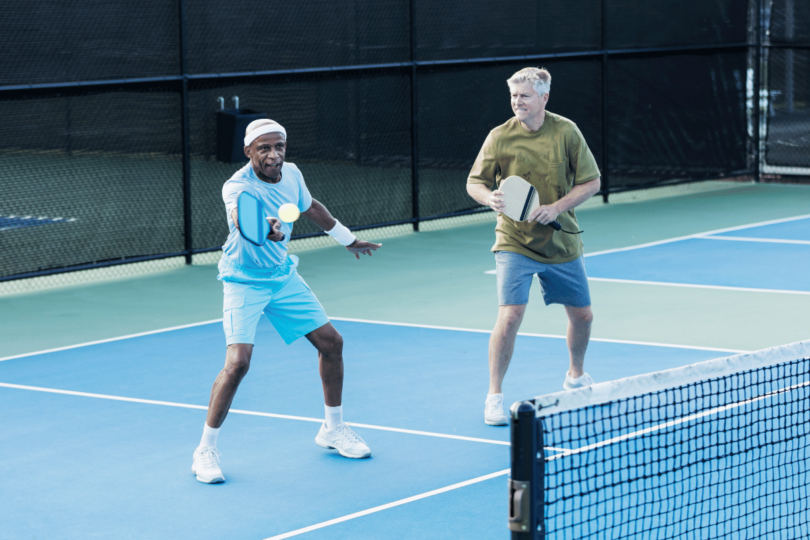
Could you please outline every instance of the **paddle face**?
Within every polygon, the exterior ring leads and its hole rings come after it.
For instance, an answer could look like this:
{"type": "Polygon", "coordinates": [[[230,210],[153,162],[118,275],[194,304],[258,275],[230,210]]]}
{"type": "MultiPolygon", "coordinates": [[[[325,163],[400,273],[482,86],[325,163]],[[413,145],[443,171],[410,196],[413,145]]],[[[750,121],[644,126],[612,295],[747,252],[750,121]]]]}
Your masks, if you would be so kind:
{"type": "Polygon", "coordinates": [[[504,194],[503,197],[505,204],[505,208],[502,213],[514,220],[523,222],[527,220],[532,211],[539,207],[538,196],[535,188],[521,177],[517,176],[510,176],[502,182],[498,189],[504,194]]]}
{"type": "Polygon", "coordinates": [[[245,239],[258,246],[263,245],[266,241],[270,230],[270,226],[266,218],[261,202],[246,191],[242,191],[238,196],[237,202],[238,210],[238,222],[240,233],[245,239]]]}

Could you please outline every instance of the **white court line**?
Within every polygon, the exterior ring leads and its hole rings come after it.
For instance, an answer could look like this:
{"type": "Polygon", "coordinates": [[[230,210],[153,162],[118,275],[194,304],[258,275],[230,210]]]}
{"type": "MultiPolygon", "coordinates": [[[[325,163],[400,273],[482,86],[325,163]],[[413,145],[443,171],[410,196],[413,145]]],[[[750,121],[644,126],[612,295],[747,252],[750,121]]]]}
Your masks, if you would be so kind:
{"type": "Polygon", "coordinates": [[[633,284],[635,284],[676,287],[704,289],[724,290],[748,292],[769,293],[799,295],[810,295],[810,291],[783,290],[773,289],[748,288],[740,287],[705,285],[650,281],[604,278],[593,278],[589,277],[588,281],[595,281],[633,284]]]}
{"type": "MultiPolygon", "coordinates": [[[[810,294],[808,291],[783,290],[737,287],[713,285],[707,285],[667,282],[606,278],[605,278],[587,277],[588,281],[614,282],[616,283],[639,284],[678,287],[705,289],[728,290],[750,292],[781,293],[782,294],[810,294]]],[[[486,274],[496,274],[496,270],[485,271],[486,274]]],[[[714,237],[707,237],[708,240],[714,237]]]]}
{"type": "Polygon", "coordinates": [[[557,459],[584,452],[619,442],[680,424],[735,408],[804,387],[810,385],[810,382],[806,382],[770,392],[757,397],[691,415],[655,426],[596,443],[572,450],[568,450],[561,454],[547,457],[546,461],[557,459]]]}
{"type": "Polygon", "coordinates": [[[810,241],[800,240],[769,239],[764,238],[744,237],[714,236],[702,236],[698,239],[731,241],[752,242],[772,243],[785,244],[789,244],[810,245],[810,241]]]}
{"type": "Polygon", "coordinates": [[[510,469],[506,469],[501,471],[493,473],[455,484],[431,491],[372,508],[313,525],[271,537],[265,540],[281,540],[340,523],[409,503],[457,489],[509,474],[510,469]]]}
{"type": "MultiPolygon", "coordinates": [[[[746,353],[751,351],[747,350],[683,345],[627,340],[600,338],[595,338],[591,337],[590,341],[610,343],[648,346],[672,348],[723,352],[746,353]]],[[[408,323],[401,323],[369,320],[350,318],[334,317],[330,319],[351,322],[397,326],[459,331],[464,332],[491,334],[491,330],[468,329],[462,328],[438,326],[408,323]]],[[[519,336],[548,338],[557,339],[566,339],[566,335],[559,335],[532,333],[518,332],[519,336]]]]}
{"type": "Polygon", "coordinates": [[[0,358],[0,361],[10,360],[14,359],[67,350],[105,343],[128,339],[177,330],[221,322],[222,318],[212,320],[184,325],[166,328],[150,331],[111,338],[51,349],[27,353],[0,358]]]}
{"type": "MultiPolygon", "coordinates": [[[[187,404],[172,402],[91,393],[4,383],[0,383],[0,387],[41,392],[119,401],[135,403],[157,405],[200,410],[208,410],[207,406],[187,404]]],[[[424,436],[473,442],[478,442],[506,446],[510,446],[510,442],[422,431],[349,422],[354,427],[424,436]]],[[[323,423],[323,419],[243,410],[229,409],[229,413],[274,418],[318,423],[323,423]]]]}
{"type": "Polygon", "coordinates": [[[619,252],[627,251],[660,245],[670,243],[728,232],[763,226],[805,219],[810,218],[810,214],[799,216],[755,223],[746,225],[720,229],[679,237],[621,248],[600,251],[592,253],[586,253],[584,257],[590,257],[619,252]]]}
{"type": "MultiPolygon", "coordinates": [[[[32,352],[0,358],[0,361],[10,360],[83,347],[133,338],[215,323],[219,323],[223,319],[216,319],[207,321],[134,334],[51,349],[32,352]]],[[[341,317],[330,317],[330,320],[394,326],[410,327],[465,332],[491,334],[491,330],[476,329],[407,323],[380,321],[341,317]]],[[[750,352],[741,350],[723,348],[705,347],[627,340],[620,340],[592,337],[589,341],[624,344],[640,345],[673,348],[701,350],[724,352],[750,352]]],[[[519,332],[519,336],[551,338],[556,339],[567,339],[564,335],[529,333],[519,332]]]]}

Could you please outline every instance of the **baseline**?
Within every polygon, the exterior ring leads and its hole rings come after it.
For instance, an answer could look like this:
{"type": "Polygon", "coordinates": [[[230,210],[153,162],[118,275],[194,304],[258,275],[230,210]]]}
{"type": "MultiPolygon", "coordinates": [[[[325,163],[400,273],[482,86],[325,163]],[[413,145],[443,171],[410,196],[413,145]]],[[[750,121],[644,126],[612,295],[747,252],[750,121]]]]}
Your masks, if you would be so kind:
{"type": "Polygon", "coordinates": [[[810,295],[810,291],[791,290],[769,289],[740,287],[713,285],[690,284],[686,283],[666,282],[609,278],[595,278],[589,277],[589,281],[647,285],[702,289],[719,290],[725,290],[743,292],[768,293],[796,295],[810,295]]]}
{"type": "MultiPolygon", "coordinates": [[[[143,404],[147,404],[199,410],[208,410],[207,406],[171,402],[92,393],[14,384],[0,382],[0,387],[48,393],[85,397],[143,404]]],[[[509,442],[487,439],[447,434],[366,424],[347,422],[350,426],[368,429],[432,437],[510,446],[509,442]]],[[[316,418],[234,409],[229,409],[229,413],[245,415],[320,423],[325,421],[321,418],[316,418]]]]}
{"type": "Polygon", "coordinates": [[[584,257],[594,257],[608,254],[634,250],[691,239],[752,228],[801,220],[810,218],[810,213],[803,215],[766,221],[745,225],[706,231],[699,233],[652,242],[625,247],[605,250],[585,254],[584,257]]]}
{"type": "MultiPolygon", "coordinates": [[[[0,362],[50,353],[63,351],[146,336],[222,322],[222,318],[171,327],[88,342],[56,348],[36,351],[4,357],[0,357],[0,362]]],[[[370,320],[364,319],[341,317],[328,317],[332,320],[382,325],[478,333],[491,334],[491,330],[477,329],[385,321],[370,320]]],[[[747,352],[749,351],[722,348],[717,348],[627,340],[621,340],[591,337],[589,341],[611,343],[700,350],[724,352],[747,352]]],[[[541,337],[556,339],[567,339],[564,335],[519,332],[518,336],[541,337]]],[[[589,280],[610,281],[602,278],[589,278],[589,280]]],[[[484,272],[494,274],[495,270],[484,272]]]]}
{"type": "Polygon", "coordinates": [[[0,361],[10,360],[49,353],[69,350],[83,347],[129,339],[162,333],[216,323],[222,323],[222,318],[212,320],[171,327],[150,331],[104,339],[67,346],[4,357],[0,358],[0,361]]]}
{"type": "Polygon", "coordinates": [[[371,514],[423,499],[495,478],[509,474],[511,470],[510,468],[500,471],[458,483],[421,494],[396,501],[337,518],[317,524],[265,539],[266,540],[281,540],[292,537],[371,514]]]}
{"type": "Polygon", "coordinates": [[[736,241],[745,242],[777,243],[786,244],[810,245],[810,241],[798,240],[772,239],[749,237],[723,236],[703,236],[698,239],[711,240],[736,241]]]}

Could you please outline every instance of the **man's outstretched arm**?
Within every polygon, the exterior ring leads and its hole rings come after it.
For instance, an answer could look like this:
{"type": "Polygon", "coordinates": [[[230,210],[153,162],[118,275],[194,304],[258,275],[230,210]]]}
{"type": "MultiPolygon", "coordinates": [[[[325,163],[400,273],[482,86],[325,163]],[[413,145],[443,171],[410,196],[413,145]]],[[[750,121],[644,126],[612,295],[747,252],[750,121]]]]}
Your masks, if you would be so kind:
{"type": "MultiPolygon", "coordinates": [[[[323,204],[313,198],[310,208],[301,214],[310,221],[327,232],[332,231],[337,226],[342,227],[323,204]]],[[[371,256],[373,251],[381,247],[382,244],[377,244],[356,239],[350,244],[345,246],[348,251],[354,254],[358,260],[361,254],[365,254],[371,256]]]]}

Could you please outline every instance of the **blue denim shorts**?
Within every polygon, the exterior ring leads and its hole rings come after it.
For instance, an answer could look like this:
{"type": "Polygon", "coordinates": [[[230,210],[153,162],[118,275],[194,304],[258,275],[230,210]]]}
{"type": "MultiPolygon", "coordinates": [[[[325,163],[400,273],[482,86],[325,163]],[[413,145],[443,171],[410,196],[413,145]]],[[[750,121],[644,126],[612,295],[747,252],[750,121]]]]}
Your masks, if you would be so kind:
{"type": "Polygon", "coordinates": [[[329,322],[324,310],[312,291],[295,270],[283,284],[271,287],[263,283],[245,283],[224,281],[223,324],[228,345],[236,343],[253,344],[257,325],[263,312],[285,342],[289,344],[329,322]]]}
{"type": "Polygon", "coordinates": [[[523,305],[528,303],[530,286],[534,275],[538,276],[545,304],[548,305],[553,303],[576,307],[587,307],[591,305],[588,283],[582,256],[567,263],[550,264],[541,263],[518,253],[507,251],[495,252],[499,305],[523,305]]]}

